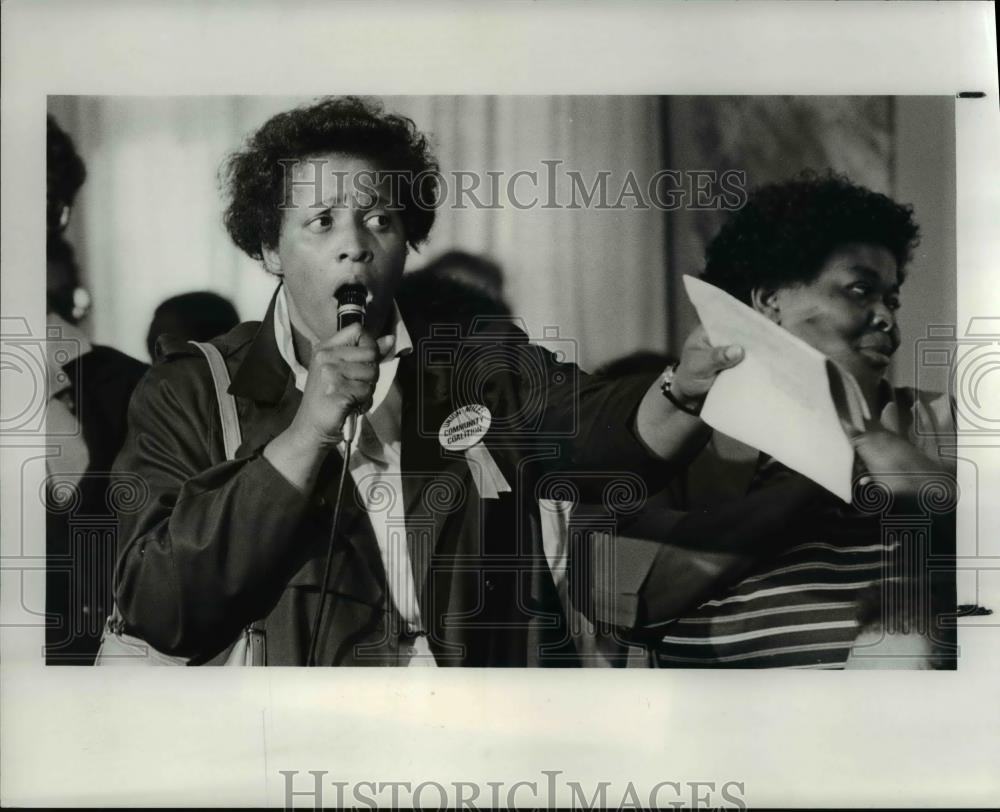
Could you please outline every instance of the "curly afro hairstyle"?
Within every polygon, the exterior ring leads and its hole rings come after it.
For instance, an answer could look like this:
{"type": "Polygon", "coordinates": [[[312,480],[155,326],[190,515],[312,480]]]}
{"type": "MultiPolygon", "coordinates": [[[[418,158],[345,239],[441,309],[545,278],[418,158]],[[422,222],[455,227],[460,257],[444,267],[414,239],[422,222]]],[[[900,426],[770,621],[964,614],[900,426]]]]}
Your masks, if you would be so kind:
{"type": "Polygon", "coordinates": [[[51,233],[62,231],[61,220],[63,209],[72,205],[79,190],[86,178],[85,164],[78,154],[70,137],[59,125],[52,115],[47,115],[47,159],[46,163],[47,187],[47,230],[51,233]]]}
{"type": "Polygon", "coordinates": [[[427,139],[409,118],[384,112],[379,103],[354,97],[323,98],[315,103],[275,115],[249,137],[242,149],[230,155],[222,169],[222,181],[227,199],[224,221],[226,229],[237,246],[254,259],[262,260],[262,247],[277,248],[283,214],[280,208],[287,200],[284,163],[330,153],[343,153],[369,160],[380,170],[401,174],[402,180],[398,184],[400,199],[395,202],[400,208],[407,241],[414,248],[426,238],[434,221],[438,194],[438,167],[427,139]]]}
{"type": "Polygon", "coordinates": [[[912,207],[898,204],[886,196],[854,184],[845,176],[829,172],[821,174],[806,170],[794,180],[762,186],[751,194],[745,206],[730,217],[707,247],[705,268],[700,278],[723,289],[747,304],[751,304],[751,291],[758,286],[779,288],[809,282],[817,277],[825,262],[836,249],[848,243],[866,243],[885,247],[896,260],[900,283],[904,278],[904,269],[919,241],[919,227],[914,221],[912,207]]]}

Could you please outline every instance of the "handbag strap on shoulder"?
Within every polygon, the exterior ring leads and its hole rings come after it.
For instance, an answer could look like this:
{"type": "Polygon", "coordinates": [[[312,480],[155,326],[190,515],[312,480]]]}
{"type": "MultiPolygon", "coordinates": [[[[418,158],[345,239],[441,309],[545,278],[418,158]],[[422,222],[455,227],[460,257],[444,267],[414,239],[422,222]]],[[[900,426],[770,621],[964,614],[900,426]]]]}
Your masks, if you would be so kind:
{"type": "Polygon", "coordinates": [[[230,376],[224,360],[218,349],[212,343],[190,341],[192,345],[198,348],[205,356],[211,370],[217,400],[226,456],[228,460],[234,459],[242,440],[235,399],[228,391],[230,376]]]}
{"type": "MultiPolygon", "coordinates": [[[[235,399],[228,391],[231,379],[223,357],[215,345],[208,342],[189,341],[192,345],[198,348],[205,356],[211,371],[217,400],[226,456],[227,460],[233,460],[242,441],[242,436],[235,399]]],[[[250,624],[252,665],[264,665],[263,643],[261,639],[262,621],[258,620],[250,624]]]]}
{"type": "MultiPolygon", "coordinates": [[[[218,349],[210,343],[190,341],[190,343],[202,352],[208,362],[213,381],[218,407],[226,459],[233,460],[242,441],[242,436],[235,399],[228,391],[230,377],[224,360],[218,349]]],[[[265,647],[262,621],[257,620],[248,626],[249,657],[251,661],[247,665],[262,666],[266,664],[265,647]]],[[[107,622],[107,630],[113,634],[119,635],[124,633],[124,621],[115,602],[110,616],[107,622]]]]}

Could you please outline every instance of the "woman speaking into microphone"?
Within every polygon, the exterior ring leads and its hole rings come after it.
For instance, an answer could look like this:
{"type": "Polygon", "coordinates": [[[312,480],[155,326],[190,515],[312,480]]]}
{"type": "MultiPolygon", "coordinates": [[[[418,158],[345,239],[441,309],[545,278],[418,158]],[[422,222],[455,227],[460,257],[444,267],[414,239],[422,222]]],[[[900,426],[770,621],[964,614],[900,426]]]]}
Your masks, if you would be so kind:
{"type": "Polygon", "coordinates": [[[220,353],[229,386],[218,386],[201,348],[161,338],[157,362],[131,400],[129,436],[115,467],[142,477],[150,492],[142,504],[122,513],[114,586],[121,631],[189,664],[224,663],[247,628],[252,626],[267,665],[419,665],[520,666],[576,664],[540,539],[538,498],[568,481],[584,499],[600,500],[618,476],[640,493],[657,485],[707,438],[693,410],[720,370],[739,362],[740,351],[690,342],[667,399],[651,374],[613,383],[594,379],[535,345],[507,321],[469,333],[436,330],[425,312],[395,297],[408,251],[426,240],[441,191],[427,141],[409,119],[385,113],[376,103],[347,98],[325,100],[272,117],[227,162],[225,225],[234,242],[280,281],[262,321],[244,323],[210,343],[220,353]],[[235,398],[239,443],[226,454],[235,432],[219,413],[227,394],[235,398]],[[364,319],[338,328],[338,309],[363,307],[364,319]]]}

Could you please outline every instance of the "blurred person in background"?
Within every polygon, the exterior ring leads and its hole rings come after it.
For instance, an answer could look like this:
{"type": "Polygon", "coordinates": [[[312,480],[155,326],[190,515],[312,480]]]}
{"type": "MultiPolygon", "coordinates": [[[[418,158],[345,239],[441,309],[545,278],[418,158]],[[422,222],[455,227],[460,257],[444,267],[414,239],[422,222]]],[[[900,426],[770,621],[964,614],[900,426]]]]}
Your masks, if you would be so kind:
{"type": "Polygon", "coordinates": [[[86,178],[86,168],[69,136],[59,125],[52,115],[47,115],[47,193],[46,214],[47,234],[52,235],[62,234],[69,224],[72,210],[76,197],[86,178]]]}
{"type": "Polygon", "coordinates": [[[127,407],[131,393],[148,366],[112,348],[93,344],[80,326],[90,307],[90,298],[84,286],[72,246],[63,236],[77,193],[86,176],[85,168],[69,137],[50,115],[47,121],[47,213],[46,276],[47,332],[46,351],[47,387],[46,426],[53,453],[47,456],[46,505],[46,633],[45,658],[47,664],[88,665],[94,661],[104,623],[112,605],[110,579],[116,540],[117,520],[109,495],[111,466],[125,438],[127,407]]]}
{"type": "Polygon", "coordinates": [[[456,249],[452,249],[441,254],[418,271],[424,278],[433,279],[449,280],[493,303],[496,307],[509,310],[509,306],[504,297],[504,276],[501,266],[485,256],[456,249]]]}
{"type": "Polygon", "coordinates": [[[151,360],[155,359],[155,344],[160,335],[167,334],[175,338],[202,342],[226,333],[240,322],[236,308],[230,300],[208,290],[177,295],[164,300],[156,309],[147,334],[146,345],[151,360]]]}
{"type": "Polygon", "coordinates": [[[404,318],[408,315],[419,331],[418,339],[430,338],[434,331],[449,328],[461,335],[469,335],[476,331],[495,329],[514,322],[509,305],[502,296],[502,272],[499,265],[487,259],[462,251],[449,251],[437,260],[417,270],[404,273],[400,280],[396,298],[404,318]],[[480,274],[471,269],[480,269],[484,273],[480,274]],[[454,272],[457,267],[464,270],[454,272]]]}

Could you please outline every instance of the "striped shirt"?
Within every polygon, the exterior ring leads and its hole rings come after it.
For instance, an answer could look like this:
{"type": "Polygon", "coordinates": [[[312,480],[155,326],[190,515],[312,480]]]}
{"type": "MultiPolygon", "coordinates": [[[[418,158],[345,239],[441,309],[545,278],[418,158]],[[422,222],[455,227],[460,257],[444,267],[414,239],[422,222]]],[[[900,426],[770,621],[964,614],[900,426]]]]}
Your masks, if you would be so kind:
{"type": "Polygon", "coordinates": [[[880,582],[898,543],[853,544],[841,542],[807,542],[787,550],[773,559],[766,570],[747,577],[723,597],[704,602],[694,613],[668,624],[655,652],[656,664],[662,667],[843,667],[859,630],[858,607],[861,594],[880,582]]]}
{"type": "MultiPolygon", "coordinates": [[[[652,656],[654,665],[661,667],[808,668],[842,668],[859,633],[859,612],[866,593],[893,580],[914,576],[925,566],[928,538],[918,516],[914,522],[884,522],[879,515],[864,515],[846,505],[829,509],[811,520],[807,538],[765,561],[735,586],[707,601],[683,617],[661,624],[652,656]]],[[[887,392],[881,419],[883,426],[906,437],[930,456],[939,457],[937,444],[955,428],[948,399],[903,389],[887,392]]],[[[728,466],[716,460],[705,466],[706,481],[728,466]]],[[[766,473],[767,465],[757,469],[755,480],[766,473]]],[[[702,488],[701,499],[710,492],[702,488]]]]}

